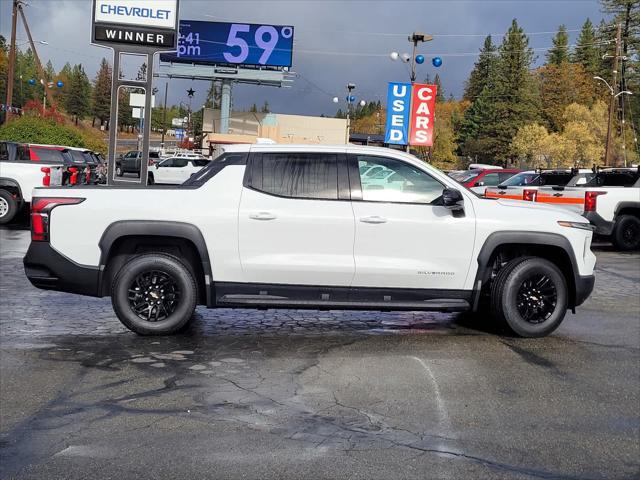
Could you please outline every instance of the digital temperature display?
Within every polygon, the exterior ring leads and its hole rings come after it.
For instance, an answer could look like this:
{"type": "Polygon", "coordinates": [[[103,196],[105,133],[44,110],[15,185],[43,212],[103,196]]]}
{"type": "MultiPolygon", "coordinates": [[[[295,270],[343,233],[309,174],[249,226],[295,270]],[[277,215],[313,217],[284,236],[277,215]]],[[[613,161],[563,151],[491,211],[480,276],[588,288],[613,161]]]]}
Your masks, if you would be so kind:
{"type": "Polygon", "coordinates": [[[179,27],[178,51],[173,53],[161,54],[161,60],[167,62],[206,64],[224,64],[266,66],[275,67],[290,67],[292,63],[292,58],[294,26],[261,25],[242,23],[213,22],[182,20],[179,27]]]}

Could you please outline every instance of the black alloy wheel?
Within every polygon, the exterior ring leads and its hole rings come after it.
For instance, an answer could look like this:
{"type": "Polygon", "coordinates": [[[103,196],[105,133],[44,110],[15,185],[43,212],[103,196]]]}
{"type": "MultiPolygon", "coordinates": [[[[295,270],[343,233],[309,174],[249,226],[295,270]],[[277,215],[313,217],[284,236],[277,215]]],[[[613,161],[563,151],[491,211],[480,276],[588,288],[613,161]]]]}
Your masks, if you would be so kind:
{"type": "Polygon", "coordinates": [[[169,273],[158,270],[145,271],[136,276],[130,286],[128,292],[129,305],[134,313],[141,319],[150,322],[158,322],[166,319],[176,310],[181,298],[181,294],[178,283],[169,273]]]}
{"type": "Polygon", "coordinates": [[[548,320],[556,309],[557,301],[557,291],[555,285],[547,275],[543,274],[534,274],[523,282],[517,294],[517,307],[518,311],[524,320],[533,324],[538,324],[548,320]]]}

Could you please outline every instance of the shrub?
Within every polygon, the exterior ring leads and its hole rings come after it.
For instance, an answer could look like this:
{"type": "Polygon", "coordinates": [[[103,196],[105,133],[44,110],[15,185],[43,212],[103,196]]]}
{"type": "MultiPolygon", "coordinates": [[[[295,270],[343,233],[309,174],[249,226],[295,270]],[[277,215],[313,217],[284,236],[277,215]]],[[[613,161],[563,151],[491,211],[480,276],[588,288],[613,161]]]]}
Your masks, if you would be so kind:
{"type": "Polygon", "coordinates": [[[0,127],[0,140],[14,141],[19,142],[60,145],[76,147],[86,148],[86,141],[82,134],[77,129],[56,123],[52,120],[29,116],[24,116],[0,127]]]}

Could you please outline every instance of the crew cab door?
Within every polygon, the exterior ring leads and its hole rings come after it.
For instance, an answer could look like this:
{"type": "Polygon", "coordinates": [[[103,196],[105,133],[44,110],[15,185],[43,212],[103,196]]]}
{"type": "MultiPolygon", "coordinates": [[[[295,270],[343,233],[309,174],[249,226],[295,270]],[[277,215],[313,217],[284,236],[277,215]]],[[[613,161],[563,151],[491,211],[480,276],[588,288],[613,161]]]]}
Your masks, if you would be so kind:
{"type": "Polygon", "coordinates": [[[351,183],[352,204],[355,217],[355,239],[354,248],[355,266],[354,287],[375,287],[429,289],[462,289],[470,266],[475,236],[475,219],[472,207],[468,204],[463,215],[454,213],[440,204],[442,193],[445,186],[429,174],[402,160],[378,156],[348,155],[351,183]],[[382,183],[363,177],[360,172],[365,171],[365,167],[378,165],[394,172],[382,183]]]}
{"type": "Polygon", "coordinates": [[[354,273],[353,245],[354,237],[354,219],[349,196],[344,154],[333,152],[321,153],[284,152],[280,153],[252,153],[249,158],[239,211],[239,247],[242,270],[246,282],[291,285],[350,286],[354,273]]]}

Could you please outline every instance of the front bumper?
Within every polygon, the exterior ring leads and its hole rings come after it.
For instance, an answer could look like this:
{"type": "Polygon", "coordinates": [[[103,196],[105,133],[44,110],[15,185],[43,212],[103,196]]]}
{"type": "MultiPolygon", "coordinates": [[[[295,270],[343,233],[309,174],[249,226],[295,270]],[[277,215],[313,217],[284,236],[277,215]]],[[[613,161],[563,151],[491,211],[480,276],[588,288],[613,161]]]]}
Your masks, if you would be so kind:
{"type": "Polygon", "coordinates": [[[583,215],[590,223],[596,227],[595,233],[601,235],[607,236],[611,235],[613,231],[614,223],[606,220],[600,216],[597,212],[585,212],[583,215]]]}
{"type": "Polygon", "coordinates": [[[590,296],[593,291],[595,283],[595,275],[589,275],[587,276],[577,276],[576,281],[575,306],[579,306],[590,296]]]}
{"type": "Polygon", "coordinates": [[[49,242],[32,242],[23,260],[26,276],[33,285],[42,289],[59,291],[91,296],[98,296],[99,268],[95,267],[80,265],[74,262],[53,249],[49,242]]]}

